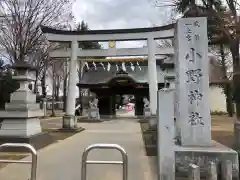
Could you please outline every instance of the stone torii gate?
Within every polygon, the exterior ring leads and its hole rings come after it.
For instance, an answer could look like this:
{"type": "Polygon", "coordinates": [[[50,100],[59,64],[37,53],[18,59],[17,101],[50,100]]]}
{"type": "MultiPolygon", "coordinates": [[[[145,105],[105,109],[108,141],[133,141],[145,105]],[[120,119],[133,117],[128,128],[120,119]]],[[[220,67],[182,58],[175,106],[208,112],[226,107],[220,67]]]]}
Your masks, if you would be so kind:
{"type": "Polygon", "coordinates": [[[148,56],[148,67],[149,87],[150,107],[152,116],[156,115],[157,105],[157,95],[158,87],[157,78],[156,59],[156,55],[160,55],[165,56],[173,53],[173,48],[162,48],[156,47],[157,42],[156,44],[155,40],[162,39],[170,39],[174,37],[174,33],[173,24],[170,25],[150,28],[125,29],[105,30],[91,30],[82,32],[76,31],[59,30],[44,26],[41,27],[42,31],[46,36],[49,42],[67,42],[71,43],[71,48],[66,51],[55,51],[51,52],[50,57],[70,57],[69,79],[69,83],[67,95],[67,104],[66,113],[63,119],[63,128],[74,128],[76,124],[75,115],[76,89],[75,91],[77,77],[77,59],[83,57],[95,57],[100,56],[105,57],[112,56],[110,57],[123,56],[148,56]],[[79,42],[84,41],[132,41],[135,40],[147,40],[147,47],[139,48],[122,48],[118,49],[114,46],[108,49],[91,49],[83,50],[79,49],[78,44],[79,42]]]}

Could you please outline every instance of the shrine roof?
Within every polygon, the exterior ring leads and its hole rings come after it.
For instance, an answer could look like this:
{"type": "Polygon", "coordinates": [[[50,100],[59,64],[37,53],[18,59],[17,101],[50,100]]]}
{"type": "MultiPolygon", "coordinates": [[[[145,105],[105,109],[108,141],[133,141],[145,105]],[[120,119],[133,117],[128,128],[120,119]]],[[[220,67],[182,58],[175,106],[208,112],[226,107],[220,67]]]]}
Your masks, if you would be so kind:
{"type": "MultiPolygon", "coordinates": [[[[112,64],[110,69],[108,72],[106,67],[105,71],[102,66],[101,68],[98,63],[96,71],[91,63],[90,66],[90,70],[87,71],[84,67],[84,71],[81,79],[78,84],[87,84],[91,85],[98,84],[105,84],[110,80],[115,77],[116,77],[117,71],[116,66],[112,64]]],[[[214,59],[210,58],[209,65],[209,80],[210,84],[214,84],[218,85],[229,82],[225,79],[221,69],[221,65],[218,63],[216,59],[214,59]]],[[[148,83],[148,67],[149,66],[138,63],[140,64],[140,68],[136,66],[134,71],[130,68],[132,67],[128,65],[124,66],[126,67],[127,76],[128,76],[136,81],[135,82],[140,84],[147,83],[148,83]]],[[[163,77],[158,77],[158,79],[159,83],[163,83],[163,77]]],[[[119,66],[119,70],[121,68],[120,64],[119,66]]],[[[168,65],[172,65],[174,64],[170,64],[168,65]]],[[[175,67],[170,67],[173,68],[175,67]]]]}
{"type": "MultiPolygon", "coordinates": [[[[79,84],[107,84],[112,78],[116,77],[118,72],[116,68],[117,67],[111,67],[109,71],[102,69],[104,68],[99,68],[96,70],[92,69],[84,72],[80,81],[79,80],[79,84]]],[[[134,79],[136,83],[144,83],[148,82],[147,66],[135,67],[135,70],[133,71],[130,66],[126,66],[126,70],[127,74],[124,74],[124,76],[128,76],[133,79],[134,79]],[[141,67],[141,71],[140,69],[141,67]]]]}

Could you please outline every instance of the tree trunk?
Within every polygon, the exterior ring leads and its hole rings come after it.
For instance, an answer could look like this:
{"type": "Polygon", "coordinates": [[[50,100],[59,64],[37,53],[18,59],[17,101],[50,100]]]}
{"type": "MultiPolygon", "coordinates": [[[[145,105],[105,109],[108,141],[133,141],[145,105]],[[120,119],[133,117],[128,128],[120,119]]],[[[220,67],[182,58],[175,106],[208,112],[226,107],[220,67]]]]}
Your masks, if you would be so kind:
{"type": "Polygon", "coordinates": [[[41,84],[42,94],[43,98],[46,98],[47,94],[46,89],[46,68],[44,68],[43,76],[42,76],[41,80],[41,84]]]}
{"type": "Polygon", "coordinates": [[[53,73],[52,82],[52,112],[51,116],[54,117],[56,116],[55,111],[55,94],[56,84],[55,79],[56,81],[55,74],[55,66],[53,62],[53,68],[52,66],[53,71],[52,75],[53,73]]]}
{"type": "Polygon", "coordinates": [[[240,147],[240,66],[239,47],[239,40],[236,36],[237,39],[230,42],[230,48],[232,56],[233,64],[233,97],[235,104],[236,115],[236,119],[234,125],[234,145],[236,149],[239,149],[240,147]]]}
{"type": "Polygon", "coordinates": [[[238,38],[231,43],[231,50],[233,62],[233,81],[234,95],[234,99],[236,106],[236,115],[237,121],[239,121],[240,123],[240,64],[239,47],[239,43],[238,38]]]}
{"type": "MultiPolygon", "coordinates": [[[[5,107],[5,103],[2,97],[2,96],[4,92],[2,92],[2,88],[3,82],[4,81],[3,78],[2,74],[0,74],[0,109],[4,109],[5,107]]],[[[0,73],[1,73],[1,72],[0,71],[0,73]]]]}
{"type": "Polygon", "coordinates": [[[38,72],[36,72],[36,80],[34,82],[34,89],[33,90],[36,95],[38,92],[37,82],[38,76],[38,72]]]}
{"type": "Polygon", "coordinates": [[[66,112],[67,102],[67,89],[68,83],[67,85],[68,81],[68,62],[66,61],[65,60],[64,75],[63,90],[63,100],[64,104],[63,111],[66,112]]]}
{"type": "Polygon", "coordinates": [[[63,95],[64,109],[63,107],[64,111],[65,113],[66,111],[66,106],[67,102],[66,104],[67,98],[67,75],[64,79],[63,88],[63,95]]]}
{"type": "MultiPolygon", "coordinates": [[[[227,112],[230,117],[233,117],[234,113],[234,107],[232,93],[232,88],[230,83],[224,83],[223,88],[226,99],[226,108],[227,112]]],[[[221,69],[224,76],[223,78],[224,80],[228,80],[227,72],[226,61],[224,49],[224,45],[222,44],[220,44],[220,47],[219,51],[220,49],[221,61],[221,69]]]]}
{"type": "Polygon", "coordinates": [[[82,100],[83,102],[82,94],[82,90],[83,89],[79,88],[79,101],[80,105],[80,109],[79,113],[80,111],[80,116],[82,116],[83,108],[83,104],[82,100]]]}
{"type": "Polygon", "coordinates": [[[240,69],[238,70],[236,71],[238,72],[235,71],[233,79],[234,87],[234,99],[236,106],[236,117],[239,122],[240,120],[240,69]]]}
{"type": "Polygon", "coordinates": [[[59,77],[55,77],[55,85],[56,83],[55,88],[55,100],[58,101],[59,101],[59,96],[60,86],[60,82],[58,81],[60,81],[59,77]]]}
{"type": "MultiPolygon", "coordinates": [[[[82,92],[82,88],[79,87],[79,98],[80,108],[79,113],[80,111],[80,116],[82,116],[83,110],[83,103],[82,92]]],[[[79,82],[81,80],[82,76],[82,65],[81,60],[79,66],[79,72],[78,74],[79,78],[79,82]]]]}
{"type": "Polygon", "coordinates": [[[34,81],[34,90],[33,90],[36,95],[38,91],[37,88],[37,81],[38,80],[34,81]]]}
{"type": "Polygon", "coordinates": [[[54,117],[56,116],[55,111],[55,84],[53,81],[52,90],[52,112],[51,116],[54,117]]]}
{"type": "Polygon", "coordinates": [[[224,87],[224,92],[226,96],[226,108],[229,116],[232,117],[233,117],[235,112],[234,111],[233,97],[232,93],[232,89],[231,84],[227,83],[229,84],[225,84],[224,87]]]}

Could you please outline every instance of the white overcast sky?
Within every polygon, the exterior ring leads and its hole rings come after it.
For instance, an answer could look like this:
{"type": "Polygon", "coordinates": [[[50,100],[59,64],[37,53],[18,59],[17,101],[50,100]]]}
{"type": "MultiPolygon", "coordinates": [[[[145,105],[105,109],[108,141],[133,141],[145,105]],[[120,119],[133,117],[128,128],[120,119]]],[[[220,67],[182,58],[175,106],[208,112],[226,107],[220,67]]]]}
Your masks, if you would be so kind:
{"type": "MultiPolygon", "coordinates": [[[[91,30],[102,29],[116,29],[133,28],[137,28],[157,26],[162,25],[168,23],[169,15],[169,10],[161,8],[162,9],[155,8],[152,2],[154,0],[76,0],[75,5],[74,3],[73,9],[74,15],[77,21],[79,22],[83,20],[88,23],[88,25],[91,30]]],[[[142,46],[144,42],[124,42],[116,45],[119,47],[137,47],[142,46]]]]}

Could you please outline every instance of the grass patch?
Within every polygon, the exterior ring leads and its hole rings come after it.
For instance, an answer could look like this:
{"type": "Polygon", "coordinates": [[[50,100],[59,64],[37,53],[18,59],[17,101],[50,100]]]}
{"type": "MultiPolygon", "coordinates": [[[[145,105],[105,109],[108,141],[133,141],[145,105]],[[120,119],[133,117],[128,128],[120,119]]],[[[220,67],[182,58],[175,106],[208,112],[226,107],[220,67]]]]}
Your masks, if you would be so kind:
{"type": "MultiPolygon", "coordinates": [[[[20,160],[27,156],[27,154],[23,154],[11,153],[0,153],[0,159],[3,160],[20,160]]],[[[4,168],[7,164],[8,166],[8,163],[0,163],[0,169],[4,168]]]]}
{"type": "MultiPolygon", "coordinates": [[[[229,117],[226,115],[212,115],[212,139],[230,148],[233,148],[234,142],[234,137],[233,126],[234,122],[233,118],[229,117]]],[[[152,141],[152,137],[156,132],[151,130],[150,132],[149,130],[149,126],[147,122],[138,121],[140,122],[140,123],[142,134],[142,136],[144,143],[147,156],[156,156],[157,154],[157,147],[155,142],[155,145],[152,141]]]]}
{"type": "Polygon", "coordinates": [[[157,154],[157,149],[156,142],[154,142],[154,139],[153,141],[155,134],[156,136],[156,131],[151,130],[150,132],[149,129],[149,124],[146,122],[140,122],[140,124],[142,135],[143,140],[145,148],[146,155],[149,156],[156,156],[157,154]]]}
{"type": "Polygon", "coordinates": [[[69,131],[65,131],[57,129],[42,129],[42,131],[48,133],[51,137],[52,139],[53,137],[53,141],[56,142],[62,140],[63,140],[76,134],[84,130],[84,128],[78,128],[80,129],[69,131]]]}
{"type": "Polygon", "coordinates": [[[225,131],[212,131],[212,139],[230,148],[233,148],[234,140],[234,136],[233,132],[225,131]]]}
{"type": "Polygon", "coordinates": [[[215,115],[219,116],[224,115],[228,115],[228,113],[227,112],[219,111],[211,111],[211,115],[215,115]]]}
{"type": "Polygon", "coordinates": [[[213,115],[212,118],[212,139],[230,148],[233,148],[234,142],[234,118],[230,117],[226,115],[216,116],[218,115],[213,115]]]}
{"type": "Polygon", "coordinates": [[[142,132],[146,132],[148,130],[149,126],[150,125],[146,122],[142,122],[140,123],[142,132]]]}
{"type": "MultiPolygon", "coordinates": [[[[52,144],[65,139],[78,133],[84,130],[84,128],[79,128],[78,130],[68,131],[64,131],[56,129],[44,129],[43,127],[42,132],[48,133],[52,139],[53,139],[52,144]]],[[[29,155],[31,155],[28,153],[13,153],[15,152],[9,153],[5,152],[1,152],[0,155],[0,159],[3,160],[20,160],[29,155]]],[[[0,169],[4,168],[9,163],[0,163],[0,169]]]]}

